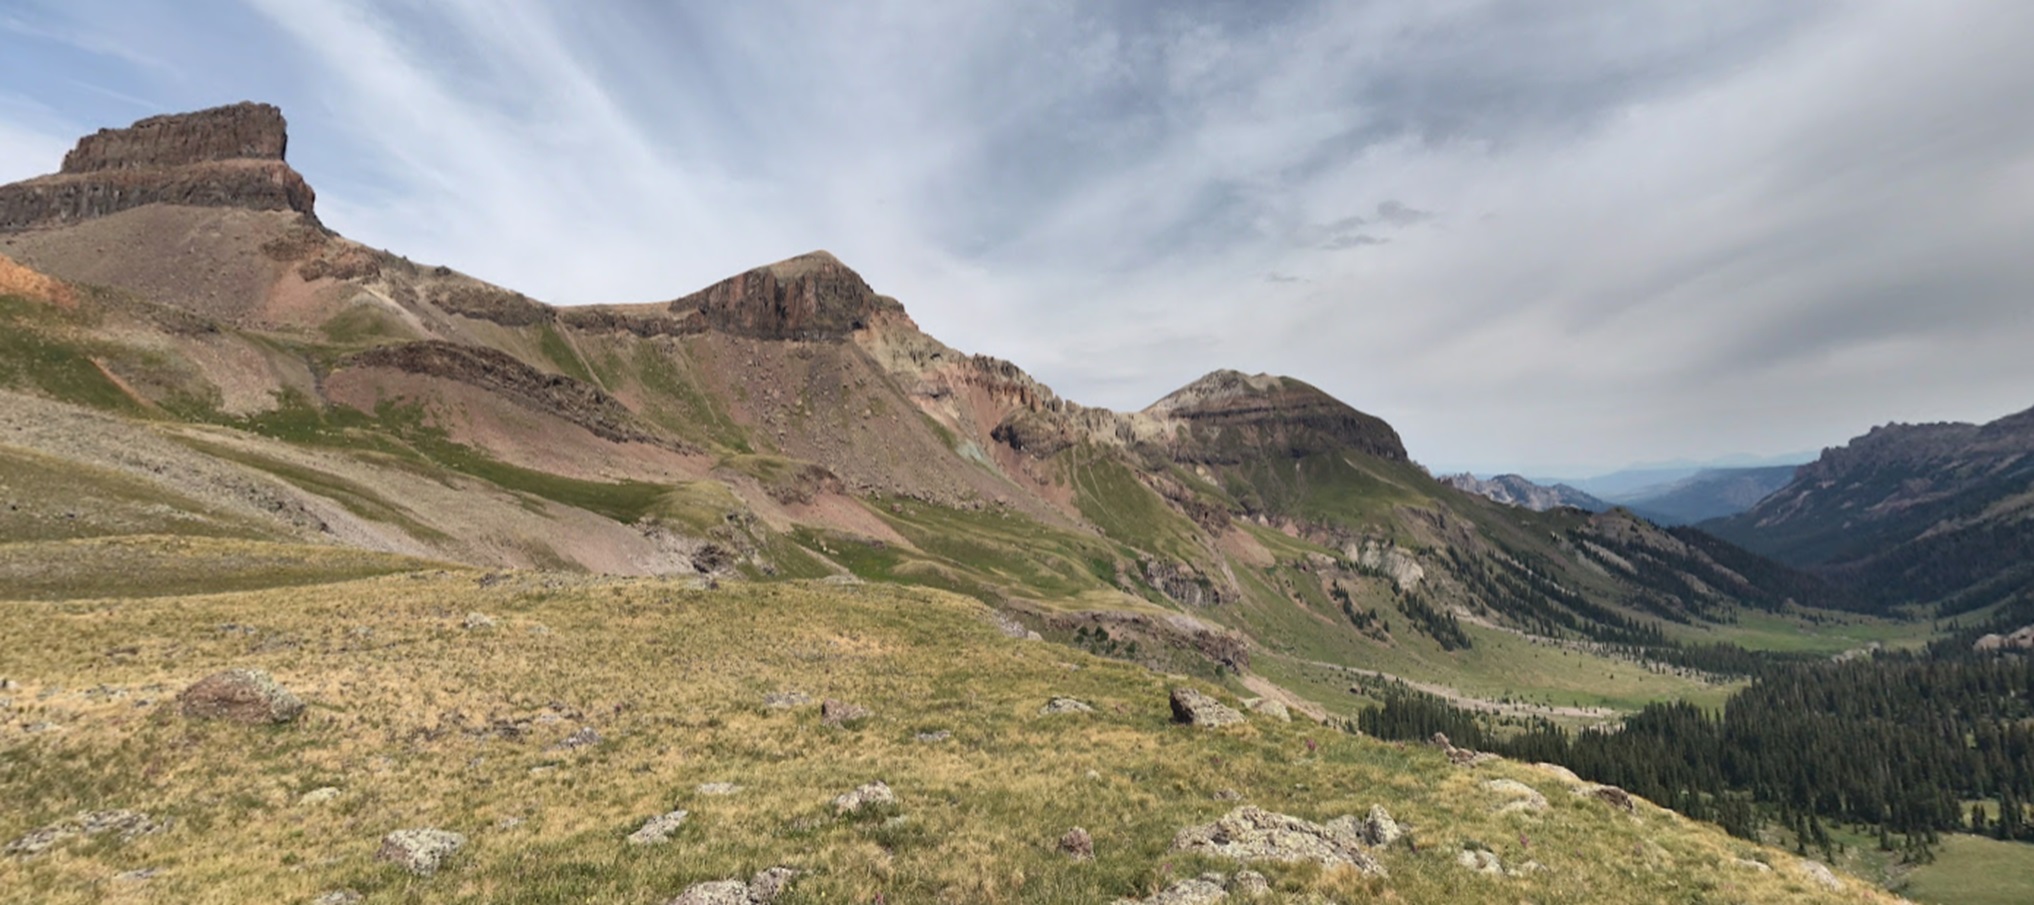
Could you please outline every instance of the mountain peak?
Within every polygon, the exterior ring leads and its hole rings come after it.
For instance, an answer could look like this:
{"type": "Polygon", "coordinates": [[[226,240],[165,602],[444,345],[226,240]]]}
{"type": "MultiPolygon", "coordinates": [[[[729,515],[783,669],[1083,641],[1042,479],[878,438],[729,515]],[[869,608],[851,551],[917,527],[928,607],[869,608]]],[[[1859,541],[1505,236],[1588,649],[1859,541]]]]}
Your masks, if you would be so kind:
{"type": "Polygon", "coordinates": [[[896,305],[877,295],[859,275],[826,251],[814,251],[741,273],[672,303],[673,312],[682,315],[696,310],[709,328],[740,336],[776,340],[838,341],[869,325],[872,314],[896,305]]]}
{"type": "Polygon", "coordinates": [[[1200,441],[1180,454],[1220,461],[1236,457],[1239,445],[1272,450],[1295,457],[1346,449],[1401,462],[1408,458],[1398,434],[1383,420],[1359,411],[1321,390],[1295,378],[1264,374],[1247,374],[1233,370],[1215,370],[1161,399],[1143,411],[1145,415],[1195,424],[1200,441]]]}
{"type": "Polygon", "coordinates": [[[314,214],[315,192],[284,160],[287,143],[286,123],[280,110],[272,105],[245,102],[188,113],[148,117],[122,129],[104,129],[82,138],[64,159],[58,173],[0,187],[0,231],[62,226],[152,204],[242,208],[314,214]]]}

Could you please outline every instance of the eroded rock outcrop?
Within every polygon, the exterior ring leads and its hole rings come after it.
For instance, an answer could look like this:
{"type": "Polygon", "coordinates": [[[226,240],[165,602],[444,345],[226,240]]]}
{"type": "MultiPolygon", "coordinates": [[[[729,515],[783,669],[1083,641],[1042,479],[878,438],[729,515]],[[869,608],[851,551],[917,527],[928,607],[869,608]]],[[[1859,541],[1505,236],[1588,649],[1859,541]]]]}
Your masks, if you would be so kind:
{"type": "Polygon", "coordinates": [[[1244,805],[1209,824],[1185,828],[1176,835],[1172,850],[1204,854],[1251,862],[1315,862],[1326,868],[1349,867],[1365,874],[1384,875],[1384,867],[1362,848],[1361,839],[1303,819],[1244,805]]]}
{"type": "Polygon", "coordinates": [[[749,270],[672,303],[671,311],[683,320],[693,312],[711,329],[740,336],[772,340],[840,341],[867,325],[875,312],[900,306],[877,295],[860,276],[825,251],[816,251],[767,266],[749,270]]]}
{"type": "Polygon", "coordinates": [[[105,129],[84,138],[64,159],[60,172],[0,188],[0,232],[79,222],[154,203],[314,213],[315,192],[284,160],[287,142],[286,124],[280,109],[266,104],[243,103],[190,113],[151,117],[121,129],[105,129]]]}

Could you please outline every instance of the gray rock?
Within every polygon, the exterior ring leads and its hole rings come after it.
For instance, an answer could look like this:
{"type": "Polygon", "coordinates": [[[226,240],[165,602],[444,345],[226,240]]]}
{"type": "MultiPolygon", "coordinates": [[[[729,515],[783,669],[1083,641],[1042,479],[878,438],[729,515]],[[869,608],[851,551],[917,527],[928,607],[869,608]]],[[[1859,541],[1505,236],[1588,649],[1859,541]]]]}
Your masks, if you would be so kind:
{"type": "Polygon", "coordinates": [[[689,887],[678,896],[667,901],[664,905],[754,905],[748,885],[738,880],[723,880],[695,884],[689,887]]]}
{"type": "Polygon", "coordinates": [[[832,699],[828,699],[821,704],[821,724],[829,726],[841,726],[847,723],[867,719],[873,715],[869,710],[861,706],[832,699]]]}
{"type": "Polygon", "coordinates": [[[116,882],[130,883],[135,882],[143,882],[153,879],[162,873],[161,868],[146,868],[126,871],[117,874],[112,878],[116,882]]]}
{"type": "Polygon", "coordinates": [[[1038,711],[1043,715],[1068,714],[1079,713],[1094,713],[1094,708],[1086,703],[1070,697],[1054,697],[1038,711]]]}
{"type": "Polygon", "coordinates": [[[1057,845],[1058,851],[1076,860],[1091,860],[1094,856],[1094,845],[1092,837],[1084,828],[1074,827],[1067,831],[1059,840],[1057,845]]]}
{"type": "Polygon", "coordinates": [[[1459,866],[1477,873],[1489,875],[1500,875],[1503,871],[1501,861],[1494,853],[1479,849],[1465,849],[1458,853],[1456,860],[1459,866]]]}
{"type": "Polygon", "coordinates": [[[1363,822],[1361,833],[1365,844],[1372,847],[1388,847],[1403,836],[1402,828],[1381,805],[1373,805],[1363,822]]]}
{"type": "Polygon", "coordinates": [[[1794,864],[1795,871],[1807,879],[1829,890],[1840,891],[1845,887],[1842,881],[1828,866],[1817,861],[1805,860],[1794,864]]]}
{"type": "Polygon", "coordinates": [[[853,814],[871,806],[895,804],[897,799],[891,789],[882,781],[874,781],[836,797],[832,803],[834,810],[841,814],[853,814]]]}
{"type": "Polygon", "coordinates": [[[1279,700],[1268,698],[1254,698],[1245,702],[1245,706],[1250,710],[1284,722],[1290,722],[1292,718],[1290,711],[1286,704],[1279,700]]]}
{"type": "Polygon", "coordinates": [[[419,876],[429,876],[435,873],[448,858],[466,845],[467,839],[461,834],[430,828],[396,830],[384,836],[376,860],[395,864],[419,876]]]}
{"type": "Polygon", "coordinates": [[[364,899],[360,893],[350,889],[343,889],[325,892],[313,900],[313,905],[356,905],[364,899]]]}
{"type": "Polygon", "coordinates": [[[917,742],[924,743],[935,743],[947,741],[952,737],[952,731],[944,729],[927,732],[921,732],[914,735],[917,742]]]}
{"type": "Polygon", "coordinates": [[[791,709],[811,704],[814,700],[811,696],[801,691],[787,691],[766,694],[764,699],[766,707],[773,709],[791,709]]]}
{"type": "Polygon", "coordinates": [[[1629,814],[1635,814],[1637,810],[1636,800],[1628,791],[1616,786],[1596,784],[1586,784],[1573,792],[1577,796],[1597,799],[1629,814]]]}
{"type": "Polygon", "coordinates": [[[748,885],[749,900],[756,905],[773,905],[800,871],[780,866],[770,868],[755,874],[748,885]]]}
{"type": "Polygon", "coordinates": [[[1176,834],[1172,850],[1225,857],[1244,862],[1315,862],[1325,867],[1348,866],[1368,875],[1384,875],[1385,869],[1362,848],[1356,839],[1302,819],[1245,805],[1209,824],[1186,828],[1176,834]]]}
{"type": "Polygon", "coordinates": [[[1236,895],[1251,899],[1257,899],[1269,894],[1272,890],[1268,881],[1261,873],[1250,870],[1244,870],[1237,873],[1230,881],[1228,891],[1236,895]]]}
{"type": "Polygon", "coordinates": [[[462,623],[463,627],[468,630],[489,630],[497,627],[497,622],[493,617],[476,611],[467,613],[462,623]]]}
{"type": "Polygon", "coordinates": [[[1549,802],[1539,791],[1523,783],[1509,779],[1493,779],[1483,782],[1484,788],[1508,799],[1494,809],[1499,813],[1538,813],[1546,810],[1549,802]]]}
{"type": "Polygon", "coordinates": [[[211,675],[185,689],[177,697],[182,715],[194,719],[220,719],[249,724],[282,724],[298,719],[304,708],[303,701],[280,685],[264,670],[236,668],[211,675]]]}
{"type": "Polygon", "coordinates": [[[711,782],[698,785],[695,790],[697,794],[709,796],[724,796],[733,795],[741,791],[742,787],[738,784],[727,782],[711,782]]]}
{"type": "Polygon", "coordinates": [[[340,796],[341,790],[336,787],[327,786],[308,791],[299,797],[298,802],[299,806],[314,805],[329,802],[340,796]]]}
{"type": "Polygon", "coordinates": [[[21,857],[38,855],[69,839],[117,833],[123,842],[162,831],[166,824],[140,812],[121,809],[79,812],[69,818],[37,829],[1,848],[0,854],[21,857]]]}
{"type": "Polygon", "coordinates": [[[681,827],[688,817],[688,812],[684,810],[675,810],[668,813],[651,818],[626,838],[628,842],[635,845],[649,845],[662,844],[669,841],[669,837],[681,827]]]}
{"type": "Polygon", "coordinates": [[[1190,905],[1212,905],[1229,897],[1224,885],[1225,878],[1220,873],[1209,873],[1195,878],[1178,881],[1161,891],[1143,899],[1118,899],[1118,905],[1190,905]]]}
{"type": "Polygon", "coordinates": [[[1243,722],[1244,718],[1239,712],[1192,688],[1180,687],[1172,690],[1170,698],[1171,708],[1176,722],[1209,728],[1216,728],[1243,722]]]}
{"type": "Polygon", "coordinates": [[[570,750],[599,744],[602,738],[595,728],[588,726],[584,726],[570,734],[552,746],[552,750],[570,750]]]}

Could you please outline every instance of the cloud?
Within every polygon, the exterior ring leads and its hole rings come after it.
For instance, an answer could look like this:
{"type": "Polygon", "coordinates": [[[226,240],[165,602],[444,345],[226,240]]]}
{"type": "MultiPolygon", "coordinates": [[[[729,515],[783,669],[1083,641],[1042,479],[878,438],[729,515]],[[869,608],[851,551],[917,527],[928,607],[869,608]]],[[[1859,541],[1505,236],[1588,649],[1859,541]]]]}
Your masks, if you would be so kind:
{"type": "Polygon", "coordinates": [[[1215,367],[1292,373],[1394,422],[1417,458],[1455,469],[1513,471],[1822,447],[1882,421],[1990,417],[2034,403],[2028,236],[2034,213],[2034,63],[2019,49],[2034,32],[2034,8],[1977,1],[1663,5],[1590,0],[1525,10],[1509,2],[1070,4],[942,3],[625,4],[621,3],[196,0],[165,12],[104,0],[31,0],[0,27],[0,80],[20,96],[0,103],[0,169],[19,175],[50,170],[77,129],[135,119],[134,100],[188,108],[253,96],[283,104],[293,123],[292,159],[316,185],[326,220],[353,237],[566,303],[670,298],[752,265],[825,246],[952,345],[1015,360],[1077,401],[1135,409],[1215,367]]]}

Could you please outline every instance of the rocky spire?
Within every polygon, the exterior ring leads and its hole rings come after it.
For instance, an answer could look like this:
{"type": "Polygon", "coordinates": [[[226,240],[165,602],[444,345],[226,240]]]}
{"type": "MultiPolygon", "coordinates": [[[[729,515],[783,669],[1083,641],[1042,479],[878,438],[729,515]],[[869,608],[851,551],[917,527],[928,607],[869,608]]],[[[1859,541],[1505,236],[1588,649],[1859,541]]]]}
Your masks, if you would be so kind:
{"type": "Polygon", "coordinates": [[[266,104],[242,103],[190,113],[151,117],[121,129],[105,129],[83,138],[65,158],[59,173],[0,187],[0,231],[59,226],[150,204],[169,204],[293,211],[313,215],[315,193],[284,160],[287,141],[286,123],[280,109],[266,104]]]}

